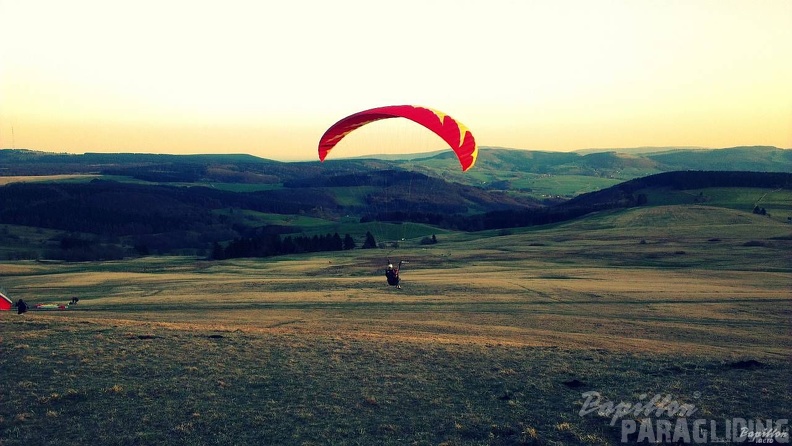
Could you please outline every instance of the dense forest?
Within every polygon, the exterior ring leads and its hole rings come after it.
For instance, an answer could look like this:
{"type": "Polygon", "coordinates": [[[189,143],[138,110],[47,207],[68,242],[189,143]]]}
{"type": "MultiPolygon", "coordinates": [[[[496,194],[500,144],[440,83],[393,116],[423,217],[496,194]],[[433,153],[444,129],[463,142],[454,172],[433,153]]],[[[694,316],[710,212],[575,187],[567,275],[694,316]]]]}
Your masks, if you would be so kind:
{"type": "Polygon", "coordinates": [[[319,207],[332,209],[337,206],[332,195],[320,189],[282,189],[245,193],[231,192],[199,186],[188,187],[138,184],[94,179],[87,183],[13,183],[0,188],[0,223],[5,223],[116,236],[158,233],[176,229],[204,231],[208,228],[228,226],[228,218],[210,211],[225,208],[247,209],[260,212],[282,214],[300,214],[319,207]]]}

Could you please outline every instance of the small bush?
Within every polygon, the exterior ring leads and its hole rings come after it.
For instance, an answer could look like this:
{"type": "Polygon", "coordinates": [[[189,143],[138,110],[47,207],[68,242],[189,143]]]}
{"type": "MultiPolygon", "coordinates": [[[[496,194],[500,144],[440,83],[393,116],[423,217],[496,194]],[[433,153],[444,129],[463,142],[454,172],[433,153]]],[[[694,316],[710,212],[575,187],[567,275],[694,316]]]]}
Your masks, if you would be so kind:
{"type": "Polygon", "coordinates": [[[435,235],[430,236],[432,237],[424,237],[420,242],[421,245],[428,245],[437,244],[438,242],[435,235]]]}

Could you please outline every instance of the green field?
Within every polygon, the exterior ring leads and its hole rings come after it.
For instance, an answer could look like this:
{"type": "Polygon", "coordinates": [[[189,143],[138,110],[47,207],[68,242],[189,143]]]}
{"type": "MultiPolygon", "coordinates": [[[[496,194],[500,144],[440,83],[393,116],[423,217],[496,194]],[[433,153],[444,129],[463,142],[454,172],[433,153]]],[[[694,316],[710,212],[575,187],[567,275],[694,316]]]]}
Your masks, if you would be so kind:
{"type": "Polygon", "coordinates": [[[730,209],[691,204],[599,213],[570,223],[483,233],[444,233],[437,245],[425,246],[410,238],[394,250],[359,250],[323,254],[210,262],[192,257],[151,257],[113,262],[60,263],[25,261],[0,263],[0,285],[12,297],[30,303],[67,303],[74,295],[80,303],[65,311],[0,312],[0,368],[5,382],[0,387],[0,445],[9,445],[358,444],[480,445],[485,444],[600,445],[621,444],[622,424],[681,419],[662,411],[677,403],[696,410],[689,419],[705,419],[722,429],[726,420],[785,419],[792,404],[791,326],[792,226],[773,219],[730,209]],[[584,393],[595,391],[612,404],[645,402],[654,395],[671,396],[650,415],[629,413],[619,417],[587,409],[584,393]],[[404,266],[402,291],[387,287],[381,275],[385,254],[411,262],[404,266]]]}
{"type": "Polygon", "coordinates": [[[585,193],[601,190],[619,183],[624,180],[618,179],[579,175],[522,175],[512,182],[512,187],[522,189],[530,189],[532,195],[537,198],[555,197],[558,196],[569,198],[585,193]]]}
{"type": "Polygon", "coordinates": [[[692,204],[696,203],[751,212],[754,206],[764,207],[773,218],[786,220],[786,216],[792,216],[792,190],[784,189],[742,188],[706,188],[702,189],[678,190],[661,190],[655,189],[647,192],[649,204],[654,205],[687,204],[692,204]]]}

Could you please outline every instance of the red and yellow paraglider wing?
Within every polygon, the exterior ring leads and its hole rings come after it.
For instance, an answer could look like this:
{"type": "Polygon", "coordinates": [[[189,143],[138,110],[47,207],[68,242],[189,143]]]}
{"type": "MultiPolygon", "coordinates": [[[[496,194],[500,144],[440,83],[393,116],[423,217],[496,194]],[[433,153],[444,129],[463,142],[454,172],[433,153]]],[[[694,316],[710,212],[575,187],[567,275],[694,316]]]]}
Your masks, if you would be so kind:
{"type": "Polygon", "coordinates": [[[326,130],[319,143],[319,158],[322,162],[334,146],[348,134],[368,123],[384,119],[396,117],[395,115],[384,113],[375,113],[375,109],[371,109],[353,114],[342,119],[326,130]]]}
{"type": "Polygon", "coordinates": [[[451,117],[439,111],[423,107],[407,105],[381,107],[362,111],[346,117],[337,122],[326,131],[320,140],[319,147],[319,158],[322,162],[334,146],[349,133],[371,122],[391,118],[406,118],[424,126],[442,138],[457,155],[463,171],[467,170],[475,164],[478,152],[474,137],[468,128],[451,117]]]}

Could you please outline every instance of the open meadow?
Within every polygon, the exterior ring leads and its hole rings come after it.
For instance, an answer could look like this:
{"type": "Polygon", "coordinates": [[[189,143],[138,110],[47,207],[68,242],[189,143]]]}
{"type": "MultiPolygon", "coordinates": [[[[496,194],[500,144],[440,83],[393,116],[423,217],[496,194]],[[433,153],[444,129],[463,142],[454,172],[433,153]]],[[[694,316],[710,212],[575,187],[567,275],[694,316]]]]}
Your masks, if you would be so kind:
{"type": "Polygon", "coordinates": [[[643,442],[711,443],[739,431],[739,419],[758,432],[753,420],[788,420],[792,403],[792,225],[766,217],[730,209],[689,205],[611,211],[552,226],[474,233],[443,233],[436,245],[424,246],[409,240],[396,250],[365,250],[214,262],[192,257],[149,257],[109,262],[68,263],[24,261],[0,263],[0,284],[13,300],[22,298],[30,304],[80,302],[65,311],[0,312],[0,445],[158,445],[493,444],[602,445],[643,442]],[[387,258],[404,261],[402,290],[386,286],[382,272],[387,258]],[[707,420],[705,437],[695,437],[692,420],[707,420]],[[619,403],[633,404],[620,415],[607,411],[619,403]]]}

